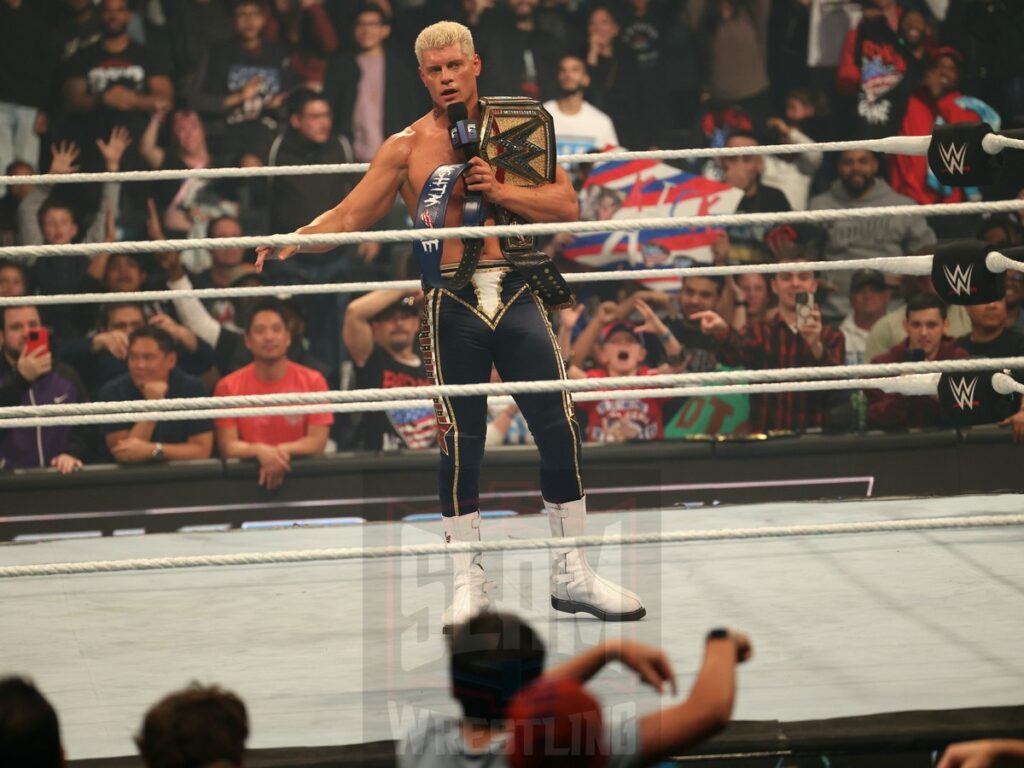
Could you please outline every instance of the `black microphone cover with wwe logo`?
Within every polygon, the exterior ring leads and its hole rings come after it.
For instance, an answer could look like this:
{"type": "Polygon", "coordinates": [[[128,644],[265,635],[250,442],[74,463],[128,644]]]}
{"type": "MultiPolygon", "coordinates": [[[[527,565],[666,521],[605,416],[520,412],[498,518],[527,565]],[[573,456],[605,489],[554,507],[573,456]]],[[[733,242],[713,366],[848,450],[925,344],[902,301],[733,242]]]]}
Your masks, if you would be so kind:
{"type": "Polygon", "coordinates": [[[479,156],[479,136],[476,124],[469,120],[467,105],[461,101],[448,105],[447,112],[449,123],[449,135],[454,149],[463,151],[467,160],[479,156]]]}

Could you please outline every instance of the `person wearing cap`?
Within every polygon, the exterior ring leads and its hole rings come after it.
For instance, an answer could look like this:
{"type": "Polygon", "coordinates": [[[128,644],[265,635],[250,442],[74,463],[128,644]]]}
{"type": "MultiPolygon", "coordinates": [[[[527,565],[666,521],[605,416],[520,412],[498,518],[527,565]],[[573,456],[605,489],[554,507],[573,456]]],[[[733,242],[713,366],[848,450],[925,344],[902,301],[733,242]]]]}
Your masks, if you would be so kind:
{"type": "MultiPolygon", "coordinates": [[[[644,318],[643,325],[635,325],[625,320],[615,319],[601,326],[598,345],[594,352],[600,366],[584,371],[576,365],[570,365],[567,371],[568,378],[601,378],[623,376],[644,376],[677,371],[676,367],[666,364],[657,369],[643,365],[647,352],[643,332],[651,333],[662,339],[668,355],[676,360],[681,356],[682,348],[671,332],[644,300],[637,299],[635,305],[644,318]]],[[[585,441],[603,443],[655,440],[663,439],[663,406],[666,400],[659,398],[637,398],[578,402],[577,409],[586,416],[585,441]]],[[[590,333],[612,314],[608,304],[602,305],[584,333],[590,333]]]]}
{"type": "Polygon", "coordinates": [[[847,364],[854,365],[866,362],[865,352],[868,335],[873,325],[885,315],[887,311],[891,293],[884,274],[877,270],[862,269],[854,272],[851,278],[849,299],[851,310],[839,325],[839,329],[845,338],[847,364]]]}
{"type": "Polygon", "coordinates": [[[544,672],[546,648],[532,628],[513,614],[485,611],[454,628],[449,645],[451,690],[462,711],[461,719],[434,716],[422,719],[397,742],[398,768],[441,768],[472,763],[480,768],[537,768],[553,764],[599,768],[620,768],[652,765],[710,737],[729,723],[736,695],[736,667],[753,655],[749,637],[735,630],[715,629],[706,635],[703,661],[687,699],[646,715],[604,722],[600,702],[583,687],[609,662],[619,662],[659,693],[677,693],[677,680],[671,663],[662,649],[624,639],[606,640],[544,672]]]}
{"type": "MultiPolygon", "coordinates": [[[[355,368],[355,389],[414,386],[430,386],[432,382],[415,344],[420,326],[417,302],[419,291],[387,289],[371,292],[352,301],[345,311],[342,338],[355,368]]],[[[428,407],[401,409],[384,412],[370,412],[363,415],[356,429],[356,446],[366,450],[422,449],[437,447],[437,429],[433,408],[428,407]]]]}
{"type": "MultiPolygon", "coordinates": [[[[905,307],[904,326],[907,337],[884,354],[871,358],[871,364],[886,364],[917,360],[929,361],[963,359],[969,356],[949,334],[948,307],[934,294],[921,293],[911,298],[905,307]]],[[[878,429],[939,427],[942,423],[938,396],[910,396],[868,388],[865,392],[867,399],[867,426],[878,429]]]]}

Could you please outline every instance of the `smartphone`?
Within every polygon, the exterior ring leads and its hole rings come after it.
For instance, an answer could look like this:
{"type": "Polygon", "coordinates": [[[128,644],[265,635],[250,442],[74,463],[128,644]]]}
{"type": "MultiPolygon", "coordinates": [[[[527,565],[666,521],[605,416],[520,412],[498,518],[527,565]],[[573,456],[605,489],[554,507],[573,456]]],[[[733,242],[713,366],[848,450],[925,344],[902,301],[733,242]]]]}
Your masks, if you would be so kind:
{"type": "Polygon", "coordinates": [[[813,293],[805,292],[798,292],[796,296],[795,306],[796,320],[797,327],[803,327],[808,321],[815,306],[813,293]]]}
{"type": "Polygon", "coordinates": [[[45,351],[49,351],[49,343],[48,332],[46,328],[40,328],[29,331],[24,349],[24,354],[31,354],[36,350],[41,348],[45,351]]]}

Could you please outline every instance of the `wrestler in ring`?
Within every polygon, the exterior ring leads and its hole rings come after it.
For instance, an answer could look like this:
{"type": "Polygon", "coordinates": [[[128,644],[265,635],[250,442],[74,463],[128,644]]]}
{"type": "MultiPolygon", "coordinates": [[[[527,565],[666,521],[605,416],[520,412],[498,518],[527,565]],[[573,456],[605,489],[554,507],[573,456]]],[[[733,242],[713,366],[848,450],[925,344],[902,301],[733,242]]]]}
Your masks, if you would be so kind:
{"type": "MultiPolygon", "coordinates": [[[[423,332],[424,360],[434,362],[433,375],[438,385],[488,382],[493,363],[503,382],[565,378],[563,363],[545,308],[524,279],[506,260],[495,238],[485,239],[478,265],[469,283],[460,289],[430,288],[425,295],[423,332]]],[[[482,66],[469,29],[455,22],[439,22],[424,29],[414,42],[420,77],[432,100],[433,110],[383,143],[364,177],[343,201],[295,232],[301,234],[368,231],[389,209],[398,192],[414,217],[419,194],[438,166],[461,162],[449,136],[448,105],[466,103],[470,121],[480,121],[477,81],[482,66]]],[[[540,453],[540,486],[554,537],[583,536],[586,510],[580,465],[580,434],[568,393],[516,395],[516,402],[528,423],[540,453]]],[[[436,404],[441,441],[439,488],[446,542],[480,541],[479,480],[486,430],[486,397],[443,398],[436,404]]],[[[569,613],[585,612],[607,621],[638,620],[647,613],[637,595],[596,575],[581,549],[553,550],[550,582],[552,607],[569,613]]],[[[557,167],[554,182],[528,188],[498,182],[490,164],[475,156],[464,177],[468,191],[482,193],[484,200],[533,222],[575,221],[579,215],[576,197],[566,173],[557,167]]],[[[488,588],[479,554],[454,554],[454,601],[444,614],[445,631],[489,606],[488,588]]],[[[442,274],[451,275],[462,257],[463,243],[446,239],[441,260],[442,274]]],[[[458,226],[463,191],[456,186],[445,225],[458,226]]],[[[292,245],[275,251],[278,259],[287,259],[300,249],[292,245]]],[[[276,250],[265,246],[258,250],[257,267],[276,250]]]]}

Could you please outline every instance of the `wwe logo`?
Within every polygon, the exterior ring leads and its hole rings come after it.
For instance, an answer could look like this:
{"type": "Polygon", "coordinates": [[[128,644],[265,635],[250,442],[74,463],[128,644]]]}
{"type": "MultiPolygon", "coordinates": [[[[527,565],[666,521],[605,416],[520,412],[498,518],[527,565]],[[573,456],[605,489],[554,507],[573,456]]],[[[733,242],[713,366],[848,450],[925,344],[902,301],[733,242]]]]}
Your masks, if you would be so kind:
{"type": "Polygon", "coordinates": [[[953,175],[961,175],[965,173],[966,143],[959,145],[952,143],[948,145],[944,145],[939,143],[939,153],[943,164],[948,174],[953,175]]]}
{"type": "Polygon", "coordinates": [[[946,264],[942,266],[943,272],[952,291],[957,295],[970,295],[971,291],[971,284],[973,269],[973,263],[964,268],[959,264],[956,264],[952,272],[946,264]]]}
{"type": "Polygon", "coordinates": [[[969,383],[966,377],[962,377],[957,379],[951,377],[949,380],[949,386],[955,402],[955,407],[961,410],[973,410],[976,403],[974,398],[978,377],[972,378],[969,383]]]}

